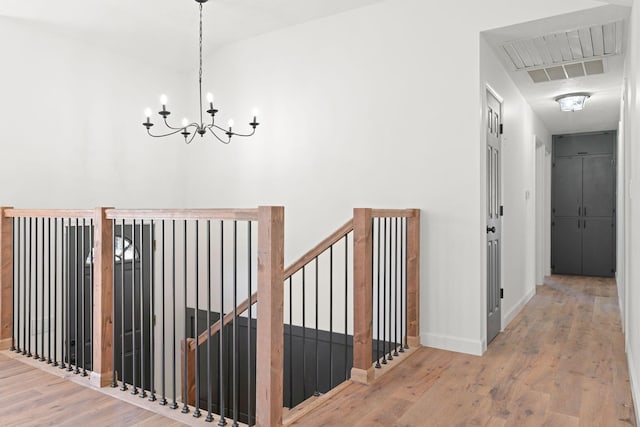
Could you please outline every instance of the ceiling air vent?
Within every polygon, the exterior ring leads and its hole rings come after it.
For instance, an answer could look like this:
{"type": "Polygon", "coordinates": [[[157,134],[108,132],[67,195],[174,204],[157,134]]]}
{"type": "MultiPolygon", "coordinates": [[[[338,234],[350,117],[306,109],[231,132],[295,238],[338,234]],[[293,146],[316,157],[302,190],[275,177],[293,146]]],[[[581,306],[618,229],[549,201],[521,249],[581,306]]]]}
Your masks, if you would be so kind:
{"type": "Polygon", "coordinates": [[[604,64],[602,59],[588,61],[561,65],[530,70],[527,71],[533,82],[537,83],[581,77],[588,75],[600,74],[604,73],[604,64]]]}
{"type": "Polygon", "coordinates": [[[604,73],[604,65],[602,60],[593,60],[595,61],[590,61],[584,62],[584,67],[587,75],[601,74],[604,73]]]}
{"type": "MultiPolygon", "coordinates": [[[[623,21],[618,21],[600,25],[596,25],[569,31],[549,34],[529,39],[512,41],[502,45],[504,52],[516,70],[527,70],[555,67],[580,61],[590,61],[622,53],[623,21]]],[[[571,68],[562,70],[570,76],[590,74],[588,67],[583,68],[577,64],[571,64],[571,68]]],[[[605,70],[602,66],[599,74],[605,70]]],[[[532,74],[532,79],[537,80],[532,74]]],[[[597,68],[598,64],[592,64],[597,68]]]]}

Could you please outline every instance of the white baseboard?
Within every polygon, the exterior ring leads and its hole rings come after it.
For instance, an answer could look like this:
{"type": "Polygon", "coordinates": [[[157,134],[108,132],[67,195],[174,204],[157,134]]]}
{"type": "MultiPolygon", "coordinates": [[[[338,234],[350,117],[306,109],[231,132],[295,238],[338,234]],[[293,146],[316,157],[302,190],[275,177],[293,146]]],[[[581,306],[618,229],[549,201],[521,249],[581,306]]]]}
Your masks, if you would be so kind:
{"type": "Polygon", "coordinates": [[[534,287],[517,302],[514,307],[503,315],[502,322],[502,330],[508,326],[509,324],[517,315],[531,299],[536,293],[536,287],[534,287]]]}
{"type": "Polygon", "coordinates": [[[640,398],[640,389],[637,388],[640,384],[636,375],[635,366],[633,362],[633,357],[630,351],[627,351],[627,359],[629,375],[631,392],[634,406],[634,410],[636,418],[636,425],[640,425],[640,414],[639,410],[640,398]]]}
{"type": "Polygon", "coordinates": [[[430,333],[421,333],[420,337],[421,339],[421,344],[424,346],[436,348],[444,350],[481,356],[484,352],[485,346],[482,340],[472,340],[470,339],[430,333]]]}

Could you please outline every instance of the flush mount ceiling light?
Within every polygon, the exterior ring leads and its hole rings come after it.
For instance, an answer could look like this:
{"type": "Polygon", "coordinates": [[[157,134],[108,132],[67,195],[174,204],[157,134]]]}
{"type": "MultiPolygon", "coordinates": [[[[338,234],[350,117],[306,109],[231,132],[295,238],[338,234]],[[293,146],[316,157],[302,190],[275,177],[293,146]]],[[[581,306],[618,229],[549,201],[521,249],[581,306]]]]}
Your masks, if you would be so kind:
{"type": "Polygon", "coordinates": [[[259,124],[257,121],[257,113],[254,109],[253,116],[253,120],[248,124],[252,129],[251,133],[241,134],[233,131],[233,120],[229,120],[227,129],[221,127],[215,123],[215,117],[218,110],[214,108],[213,97],[212,93],[207,94],[208,109],[205,112],[211,116],[210,123],[205,124],[203,119],[202,90],[202,39],[203,29],[202,22],[202,12],[203,4],[209,0],[195,0],[199,5],[199,75],[198,79],[199,87],[199,108],[200,118],[199,122],[189,122],[187,118],[183,118],[181,127],[175,127],[169,124],[167,118],[171,114],[166,108],[168,101],[166,95],[162,95],[160,99],[162,110],[158,112],[167,128],[171,131],[164,134],[152,134],[150,128],[155,125],[151,121],[151,117],[152,113],[150,107],[145,110],[146,121],[142,124],[146,128],[148,134],[153,137],[165,137],[179,133],[184,136],[185,142],[188,144],[192,142],[197,133],[202,137],[208,132],[224,144],[230,143],[232,136],[251,137],[255,132],[256,128],[259,124]]]}
{"type": "Polygon", "coordinates": [[[584,93],[574,93],[570,94],[561,95],[554,100],[559,103],[561,111],[569,111],[573,112],[583,110],[585,102],[590,96],[590,94],[584,93]]]}

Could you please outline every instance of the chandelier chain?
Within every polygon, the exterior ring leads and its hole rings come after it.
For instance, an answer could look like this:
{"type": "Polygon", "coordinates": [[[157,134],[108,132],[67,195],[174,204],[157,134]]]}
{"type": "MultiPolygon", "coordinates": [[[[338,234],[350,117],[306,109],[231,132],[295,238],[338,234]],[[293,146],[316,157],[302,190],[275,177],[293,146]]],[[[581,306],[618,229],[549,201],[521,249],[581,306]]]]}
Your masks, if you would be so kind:
{"type": "Polygon", "coordinates": [[[200,121],[200,126],[204,127],[202,108],[202,67],[203,69],[202,62],[203,64],[202,55],[202,48],[203,32],[202,27],[203,29],[202,22],[202,10],[203,8],[202,3],[199,3],[199,13],[200,11],[199,18],[199,99],[200,121]]]}
{"type": "Polygon", "coordinates": [[[201,83],[202,79],[202,52],[203,36],[203,32],[202,27],[203,29],[202,20],[202,3],[200,3],[200,10],[199,31],[199,80],[201,83]]]}

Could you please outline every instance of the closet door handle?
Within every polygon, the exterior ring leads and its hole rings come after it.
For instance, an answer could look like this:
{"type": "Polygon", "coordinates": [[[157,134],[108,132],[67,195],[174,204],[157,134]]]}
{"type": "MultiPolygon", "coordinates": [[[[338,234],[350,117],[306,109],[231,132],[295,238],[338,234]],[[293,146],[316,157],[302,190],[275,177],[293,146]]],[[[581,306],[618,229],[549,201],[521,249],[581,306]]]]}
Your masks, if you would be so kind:
{"type": "Polygon", "coordinates": [[[578,210],[578,216],[580,216],[581,210],[581,208],[579,204],[577,208],[578,210]]]}
{"type": "Polygon", "coordinates": [[[586,216],[587,215],[587,211],[586,207],[583,207],[583,216],[586,216]]]}

